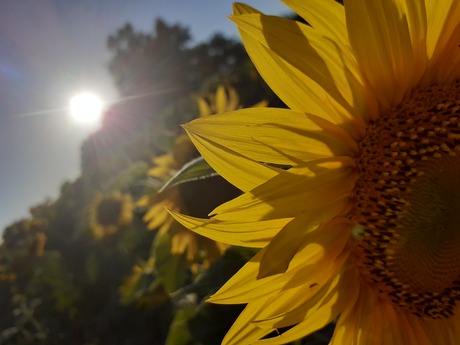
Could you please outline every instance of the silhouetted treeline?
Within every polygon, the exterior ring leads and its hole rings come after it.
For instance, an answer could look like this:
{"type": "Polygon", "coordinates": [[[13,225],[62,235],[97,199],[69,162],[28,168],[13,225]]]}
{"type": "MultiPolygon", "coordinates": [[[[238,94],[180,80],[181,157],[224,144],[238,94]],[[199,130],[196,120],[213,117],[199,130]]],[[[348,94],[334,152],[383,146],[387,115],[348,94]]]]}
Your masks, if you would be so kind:
{"type": "MultiPolygon", "coordinates": [[[[262,99],[279,102],[261,80],[247,56],[241,43],[217,33],[209,41],[193,44],[187,28],[157,19],[151,33],[140,33],[128,23],[107,39],[107,46],[112,55],[108,68],[121,97],[106,112],[102,128],[84,142],[81,149],[81,174],[75,181],[63,183],[58,198],[30,208],[30,217],[16,222],[5,229],[0,250],[0,344],[92,344],[215,344],[221,339],[241,308],[231,307],[205,306],[201,301],[210,291],[214,291],[254,253],[238,248],[232,249],[213,265],[208,273],[202,272],[198,284],[196,275],[180,256],[171,258],[168,249],[171,244],[167,238],[155,244],[156,231],[148,231],[142,218],[145,211],[136,206],[136,200],[152,188],[147,172],[152,158],[168,151],[181,132],[179,124],[199,116],[194,95],[205,95],[219,85],[231,85],[241,94],[241,105],[251,105],[262,99]],[[166,286],[185,287],[172,297],[166,286]],[[174,277],[165,276],[169,266],[179,274],[174,277]],[[153,250],[156,261],[164,260],[164,270],[159,262],[149,263],[153,250]],[[186,304],[191,295],[195,300],[186,304]]],[[[186,187],[190,198],[193,188],[186,187]]]]}

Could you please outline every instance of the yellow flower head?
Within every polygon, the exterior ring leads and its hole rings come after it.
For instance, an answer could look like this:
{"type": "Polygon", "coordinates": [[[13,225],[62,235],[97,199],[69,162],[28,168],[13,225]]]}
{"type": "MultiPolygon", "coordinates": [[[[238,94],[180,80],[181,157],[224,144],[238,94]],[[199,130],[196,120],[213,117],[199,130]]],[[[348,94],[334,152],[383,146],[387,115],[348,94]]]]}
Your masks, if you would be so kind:
{"type": "MultiPolygon", "coordinates": [[[[158,193],[154,193],[139,200],[138,206],[149,208],[144,217],[149,229],[159,229],[159,233],[171,232],[171,252],[178,255],[185,254],[188,261],[194,271],[198,270],[197,262],[201,262],[205,268],[213,261],[221,256],[227,246],[191,232],[179,224],[175,222],[166,209],[181,212],[186,212],[186,207],[182,199],[180,189],[177,185],[158,193]]],[[[199,155],[195,147],[185,133],[177,138],[171,152],[152,159],[154,167],[148,171],[150,176],[164,182],[170,179],[183,166],[199,155]]],[[[226,88],[219,86],[215,94],[211,94],[208,98],[196,97],[200,117],[206,117],[211,115],[239,109],[239,101],[236,91],[230,87],[226,88]]]]}
{"type": "Polygon", "coordinates": [[[265,80],[290,109],[247,109],[193,121],[185,127],[196,147],[215,170],[245,193],[215,209],[210,220],[175,214],[176,219],[198,233],[229,244],[261,248],[258,254],[249,262],[211,298],[211,302],[227,304],[248,304],[224,339],[224,344],[284,344],[305,336],[337,319],[335,331],[331,344],[414,344],[458,345],[460,337],[460,178],[460,2],[456,0],[345,0],[344,7],[332,0],[282,0],[310,24],[265,15],[243,4],[235,4],[233,20],[237,25],[250,57],[265,80]],[[279,165],[291,167],[285,170],[274,168],[279,165]]]}
{"type": "Polygon", "coordinates": [[[97,195],[94,200],[90,212],[90,227],[94,238],[99,239],[114,234],[122,227],[131,224],[133,216],[132,211],[132,203],[131,196],[127,194],[122,194],[116,193],[107,197],[100,194],[97,195]]]}
{"type": "Polygon", "coordinates": [[[215,94],[211,94],[208,101],[201,97],[195,97],[198,105],[200,117],[204,117],[215,114],[221,114],[226,112],[235,110],[239,108],[239,99],[238,95],[235,90],[231,87],[225,88],[223,86],[219,86],[217,89],[215,94]]]}
{"type": "Polygon", "coordinates": [[[8,250],[26,250],[30,256],[42,256],[44,253],[47,237],[45,233],[49,224],[46,220],[38,218],[33,218],[26,220],[22,220],[5,229],[5,232],[3,236],[4,241],[2,247],[8,250]]]}
{"type": "MultiPolygon", "coordinates": [[[[149,176],[165,181],[172,177],[175,173],[199,154],[187,135],[183,134],[176,139],[170,153],[152,158],[153,167],[149,170],[149,176]]],[[[220,114],[240,108],[238,96],[234,88],[219,86],[214,94],[210,94],[206,98],[198,96],[195,97],[198,107],[199,113],[199,117],[205,117],[216,114],[220,114]]],[[[266,102],[263,101],[255,106],[266,106],[266,102]]]]}

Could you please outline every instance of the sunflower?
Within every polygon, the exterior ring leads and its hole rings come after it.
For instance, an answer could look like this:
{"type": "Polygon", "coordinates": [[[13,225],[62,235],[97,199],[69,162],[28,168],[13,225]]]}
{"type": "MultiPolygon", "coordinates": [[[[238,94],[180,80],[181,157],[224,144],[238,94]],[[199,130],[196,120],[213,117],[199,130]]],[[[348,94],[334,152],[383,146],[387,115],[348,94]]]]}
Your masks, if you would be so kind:
{"type": "Polygon", "coordinates": [[[309,24],[304,24],[288,19],[265,15],[247,5],[235,4],[232,19],[237,25],[246,48],[256,68],[289,109],[245,109],[195,121],[184,126],[199,151],[218,173],[243,191],[242,195],[216,208],[208,220],[174,213],[175,218],[195,232],[229,244],[260,248],[259,252],[209,300],[214,303],[247,305],[224,339],[223,344],[283,344],[301,338],[336,320],[332,344],[458,344],[460,340],[460,233],[459,229],[460,189],[460,2],[456,0],[378,0],[372,1],[346,0],[343,6],[331,0],[282,0],[309,24]],[[284,170],[276,169],[280,165],[289,167],[284,170]]]}
{"type": "Polygon", "coordinates": [[[92,203],[89,218],[90,227],[94,238],[99,239],[112,235],[118,231],[122,227],[131,224],[133,216],[132,209],[132,200],[129,194],[114,193],[114,194],[107,196],[101,194],[97,194],[92,203]]]}
{"type": "MultiPolygon", "coordinates": [[[[203,267],[207,267],[211,262],[220,257],[227,247],[225,244],[213,241],[189,231],[173,219],[169,214],[166,208],[176,211],[185,212],[187,207],[183,200],[180,186],[173,186],[158,193],[156,192],[139,200],[138,206],[149,208],[144,217],[149,229],[159,229],[160,236],[168,231],[171,235],[171,253],[177,255],[186,254],[187,260],[191,265],[193,271],[197,271],[199,267],[197,263],[201,262],[203,267]]],[[[163,182],[168,180],[187,163],[196,158],[199,154],[187,135],[183,134],[177,138],[171,152],[152,159],[154,165],[149,171],[149,176],[163,182]]],[[[234,110],[239,108],[239,99],[235,90],[231,87],[218,86],[215,94],[210,95],[206,98],[195,96],[198,107],[200,119],[215,114],[219,114],[234,110]]],[[[264,101],[256,106],[265,106],[264,101]]]]}

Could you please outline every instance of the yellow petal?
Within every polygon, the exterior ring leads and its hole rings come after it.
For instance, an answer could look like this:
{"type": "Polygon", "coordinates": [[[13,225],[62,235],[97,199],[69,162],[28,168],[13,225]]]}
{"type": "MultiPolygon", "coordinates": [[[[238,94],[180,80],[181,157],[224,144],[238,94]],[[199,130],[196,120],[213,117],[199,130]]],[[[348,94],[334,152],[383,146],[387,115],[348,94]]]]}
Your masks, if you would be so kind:
{"type": "Polygon", "coordinates": [[[326,211],[328,207],[338,201],[343,200],[347,203],[349,194],[354,186],[356,179],[356,173],[352,167],[353,159],[336,157],[330,161],[315,161],[305,166],[291,169],[287,171],[282,171],[275,177],[251,191],[217,207],[211,214],[216,214],[216,219],[223,220],[231,220],[244,219],[249,222],[266,219],[285,218],[291,218],[303,213],[309,213],[313,215],[326,211]]]}
{"type": "Polygon", "coordinates": [[[236,187],[243,191],[249,191],[277,175],[278,169],[266,166],[244,156],[232,150],[192,133],[189,133],[190,138],[198,150],[211,167],[212,166],[216,172],[236,187]]]}
{"type": "MultiPolygon", "coordinates": [[[[356,274],[342,274],[325,286],[319,294],[315,292],[315,296],[311,302],[311,308],[304,311],[303,317],[299,316],[301,320],[301,325],[295,327],[280,337],[270,338],[266,340],[261,340],[260,343],[277,344],[283,344],[296,337],[300,338],[299,333],[305,334],[310,333],[324,325],[336,315],[345,303],[351,302],[352,304],[359,290],[355,287],[356,274]]],[[[276,307],[280,301],[283,303],[288,299],[290,303],[296,305],[300,298],[303,302],[302,294],[308,294],[310,289],[302,287],[295,290],[293,295],[290,290],[286,299],[286,292],[268,298],[264,298],[254,302],[249,303],[243,313],[245,318],[238,318],[225,338],[223,344],[260,344],[257,340],[276,330],[277,326],[268,326],[271,324],[270,320],[258,320],[259,315],[265,316],[271,313],[274,306],[276,307]],[[244,337],[238,336],[244,333],[244,337]]]]}
{"type": "MultiPolygon", "coordinates": [[[[321,261],[322,270],[314,268],[315,278],[308,283],[296,286],[292,288],[287,287],[272,295],[268,298],[266,304],[262,306],[254,322],[258,327],[274,329],[288,327],[300,323],[321,306],[321,300],[327,294],[331,292],[335,294],[334,289],[338,287],[336,278],[342,275],[342,279],[349,279],[341,273],[348,258],[348,254],[342,253],[336,260],[332,260],[325,264],[321,261]],[[334,288],[330,287],[333,283],[334,288]]],[[[338,293],[349,293],[349,288],[340,284],[338,288],[338,293]]],[[[308,274],[307,271],[299,271],[299,273],[308,274]]],[[[344,297],[345,301],[350,297],[344,297]]],[[[347,284],[351,284],[350,279],[347,284]]]]}
{"type": "Polygon", "coordinates": [[[254,13],[261,13],[261,12],[254,8],[246,4],[237,2],[233,4],[233,11],[235,15],[249,14],[254,13]]]}
{"type": "Polygon", "coordinates": [[[426,58],[420,48],[420,41],[413,45],[411,34],[415,31],[413,27],[423,22],[423,18],[419,18],[422,12],[418,6],[404,6],[398,1],[374,1],[348,0],[345,4],[346,18],[350,43],[354,51],[360,69],[365,76],[376,97],[384,107],[391,107],[399,103],[402,99],[419,80],[424,71],[422,67],[426,58]]]}
{"type": "Polygon", "coordinates": [[[197,97],[196,101],[197,101],[199,112],[200,117],[206,117],[212,114],[211,113],[208,103],[202,98],[201,97],[197,97]]]}
{"type": "Polygon", "coordinates": [[[275,345],[284,344],[298,339],[314,332],[320,329],[335,319],[340,312],[344,309],[345,305],[354,303],[358,295],[358,291],[356,281],[359,278],[355,271],[353,275],[354,270],[346,270],[341,274],[336,276],[328,287],[324,294],[311,309],[307,310],[304,320],[287,331],[276,337],[260,340],[253,344],[275,345]]]}
{"type": "Polygon", "coordinates": [[[285,165],[297,165],[315,159],[327,157],[346,155],[354,156],[358,149],[356,142],[339,127],[325,120],[286,109],[266,108],[248,108],[216,116],[195,120],[183,126],[188,132],[192,133],[194,138],[200,137],[239,153],[253,160],[285,165]]]}
{"type": "Polygon", "coordinates": [[[156,167],[151,168],[148,172],[149,176],[154,177],[163,177],[169,173],[170,173],[171,169],[171,168],[174,164],[174,158],[172,154],[163,154],[165,155],[158,156],[152,159],[154,166],[156,167]]]}
{"type": "Polygon", "coordinates": [[[448,42],[451,37],[451,35],[456,29],[458,32],[460,3],[456,0],[425,0],[428,31],[427,34],[427,46],[428,54],[430,58],[438,52],[443,50],[443,46],[448,42]]]}
{"type": "Polygon", "coordinates": [[[216,106],[217,114],[221,114],[227,111],[227,97],[225,89],[223,86],[219,86],[217,89],[216,94],[216,106]]]}
{"type": "Polygon", "coordinates": [[[168,214],[165,210],[164,205],[162,202],[158,202],[158,203],[152,206],[146,213],[143,218],[144,221],[149,223],[148,224],[149,229],[154,229],[160,225],[165,221],[168,216],[168,214]]]}
{"type": "Polygon", "coordinates": [[[349,45],[346,28],[345,15],[344,7],[336,1],[332,0],[310,0],[306,1],[286,0],[281,0],[304,19],[316,30],[321,34],[332,39],[343,47],[349,45]]]}
{"type": "Polygon", "coordinates": [[[459,21],[460,15],[460,2],[456,0],[444,0],[440,1],[426,0],[426,6],[428,26],[427,41],[429,58],[431,58],[430,65],[430,72],[427,78],[430,82],[448,83],[459,79],[460,75],[460,25],[459,21]]]}
{"type": "Polygon", "coordinates": [[[142,196],[136,203],[135,205],[138,207],[147,207],[149,204],[149,200],[151,199],[147,196],[142,196]]]}
{"type": "Polygon", "coordinates": [[[259,311],[260,305],[264,305],[264,299],[247,306],[239,316],[232,327],[230,329],[225,336],[222,342],[222,345],[234,345],[249,344],[258,339],[268,334],[271,330],[258,327],[252,325],[251,322],[259,311]]]}
{"type": "MultiPolygon", "coordinates": [[[[162,235],[171,230],[176,224],[173,218],[172,217],[168,217],[161,225],[158,229],[158,235],[162,235]]],[[[152,227],[149,223],[148,228],[150,230],[152,230],[156,228],[157,227],[152,227]]]]}
{"type": "Polygon", "coordinates": [[[426,36],[427,28],[427,23],[426,10],[424,1],[403,0],[399,0],[402,11],[407,19],[407,25],[411,42],[411,52],[408,57],[410,59],[409,64],[410,65],[405,68],[409,70],[408,77],[412,79],[408,84],[408,88],[414,87],[418,80],[426,71],[428,61],[426,36]]]}
{"type": "Polygon", "coordinates": [[[374,344],[385,345],[433,345],[431,344],[443,345],[454,344],[458,338],[450,338],[448,328],[440,329],[430,329],[430,325],[424,323],[446,326],[446,320],[424,320],[408,312],[397,309],[389,301],[382,299],[365,283],[361,283],[360,294],[359,298],[355,304],[350,303],[346,309],[339,318],[334,334],[331,345],[353,344],[362,345],[374,344]]]}
{"type": "MultiPolygon", "coordinates": [[[[304,244],[311,241],[311,232],[317,231],[320,232],[329,231],[329,227],[334,227],[334,233],[339,233],[337,223],[343,223],[343,219],[339,218],[335,221],[330,221],[331,218],[337,215],[343,205],[339,204],[339,208],[330,207],[326,211],[313,216],[309,213],[303,214],[295,218],[279,231],[266,247],[261,261],[257,278],[260,279],[272,275],[285,272],[294,256],[304,244]],[[278,258],[275,260],[272,258],[278,258]]],[[[335,241],[338,246],[343,245],[339,241],[335,241]]],[[[321,239],[317,244],[322,245],[321,239]]]]}
{"type": "Polygon", "coordinates": [[[405,313],[401,313],[399,320],[397,323],[402,329],[403,339],[406,340],[404,344],[425,345],[429,345],[433,343],[427,338],[426,331],[421,325],[418,318],[414,317],[416,315],[411,315],[412,317],[409,316],[405,313]]]}
{"type": "Polygon", "coordinates": [[[188,246],[190,246],[192,243],[186,234],[182,233],[174,234],[171,238],[171,254],[175,254],[179,255],[184,253],[188,246]]]}
{"type": "Polygon", "coordinates": [[[346,228],[338,226],[327,231],[314,231],[304,242],[303,247],[299,250],[291,261],[288,270],[284,273],[257,279],[260,262],[266,252],[264,248],[258,253],[244,266],[215,294],[209,300],[210,302],[226,304],[252,302],[272,295],[277,296],[290,289],[323,283],[335,275],[349,254],[344,249],[350,235],[346,228]]]}
{"type": "Polygon", "coordinates": [[[216,241],[234,245],[258,248],[261,248],[268,244],[269,242],[284,225],[290,221],[290,219],[277,219],[252,223],[244,222],[237,223],[220,221],[213,219],[202,219],[184,215],[176,212],[171,212],[172,216],[180,223],[187,228],[199,234],[212,239],[216,241]]]}
{"type": "Polygon", "coordinates": [[[326,38],[313,28],[295,21],[277,17],[265,16],[261,14],[245,14],[230,17],[238,26],[242,38],[249,55],[262,76],[275,92],[291,109],[311,113],[325,118],[334,123],[341,123],[354,116],[366,117],[372,102],[372,96],[366,93],[360,73],[351,59],[350,52],[342,51],[336,42],[326,38]]]}
{"type": "Polygon", "coordinates": [[[239,107],[239,98],[237,93],[234,88],[230,87],[228,89],[229,96],[228,94],[227,105],[226,111],[230,111],[235,110],[239,107]]]}

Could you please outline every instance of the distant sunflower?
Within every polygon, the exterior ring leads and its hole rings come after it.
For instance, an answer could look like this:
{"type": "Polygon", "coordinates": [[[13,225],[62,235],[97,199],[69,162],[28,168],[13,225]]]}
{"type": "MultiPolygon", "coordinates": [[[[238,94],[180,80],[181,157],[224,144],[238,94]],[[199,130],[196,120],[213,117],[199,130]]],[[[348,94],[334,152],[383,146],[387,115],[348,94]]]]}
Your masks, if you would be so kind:
{"type": "Polygon", "coordinates": [[[94,238],[98,239],[112,235],[118,231],[123,226],[131,224],[133,216],[132,211],[132,202],[130,194],[122,194],[117,193],[107,196],[103,196],[102,194],[98,194],[93,201],[90,211],[90,227],[94,238]]]}
{"type": "MultiPolygon", "coordinates": [[[[220,257],[228,246],[191,232],[178,223],[171,217],[166,208],[175,211],[186,212],[186,206],[183,200],[179,186],[174,186],[159,193],[154,193],[139,200],[138,206],[149,208],[144,217],[144,220],[150,230],[159,229],[160,235],[166,232],[171,232],[171,253],[180,255],[185,253],[188,261],[194,270],[198,269],[196,263],[200,262],[204,267],[208,266],[211,262],[220,257]]],[[[171,152],[157,157],[153,158],[153,168],[149,170],[149,176],[161,181],[165,182],[187,163],[200,155],[185,133],[177,138],[171,152]]],[[[207,99],[200,97],[196,97],[200,117],[204,118],[210,115],[224,113],[239,108],[239,97],[233,88],[219,86],[215,94],[210,95],[207,99]]],[[[261,102],[257,106],[264,106],[265,102],[261,102]]]]}
{"type": "Polygon", "coordinates": [[[310,24],[262,14],[244,4],[236,4],[232,20],[237,24],[250,57],[265,80],[290,109],[247,109],[193,121],[185,127],[196,147],[215,170],[245,193],[215,209],[210,220],[175,214],[176,219],[198,233],[229,244],[262,248],[259,253],[219,290],[209,301],[224,304],[242,303],[248,304],[224,339],[223,344],[283,344],[303,337],[337,320],[331,344],[420,344],[451,345],[460,343],[460,47],[460,2],[456,0],[416,0],[374,1],[346,0],[344,7],[332,0],[282,0],[310,24]],[[291,167],[285,170],[276,169],[279,165],[291,167]]]}

